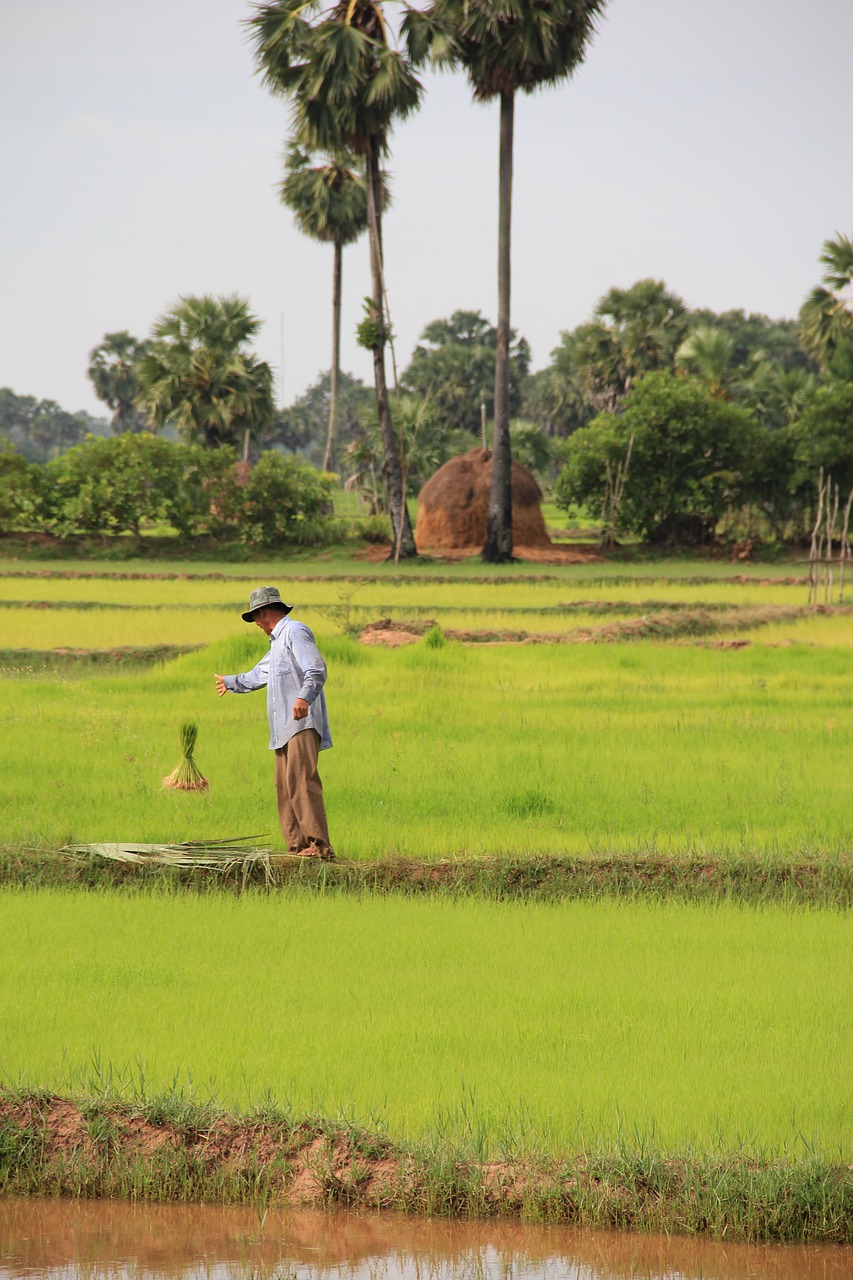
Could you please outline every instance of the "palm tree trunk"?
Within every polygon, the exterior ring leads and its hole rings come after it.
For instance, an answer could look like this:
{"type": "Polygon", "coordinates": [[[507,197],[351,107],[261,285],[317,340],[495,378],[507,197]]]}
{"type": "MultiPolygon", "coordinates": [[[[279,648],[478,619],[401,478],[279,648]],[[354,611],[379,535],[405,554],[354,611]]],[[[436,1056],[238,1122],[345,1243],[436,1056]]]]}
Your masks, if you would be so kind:
{"type": "Polygon", "coordinates": [[[340,358],[341,306],[342,262],[342,246],[339,240],[334,242],[333,293],[332,301],[333,311],[332,360],[330,378],[330,397],[327,439],[323,463],[323,471],[333,470],[337,419],[337,404],[340,358]]]}
{"type": "Polygon", "coordinates": [[[501,563],[513,560],[511,485],[511,451],[509,429],[509,383],[511,218],[513,151],[514,91],[506,91],[501,94],[500,129],[498,275],[498,318],[495,373],[494,426],[491,481],[486,541],[481,558],[490,563],[501,563]]]}
{"type": "Polygon", "coordinates": [[[367,198],[368,228],[374,317],[378,330],[378,340],[373,352],[375,392],[384,457],[383,468],[393,532],[394,558],[410,558],[417,555],[415,544],[405,500],[398,442],[393,429],[386,379],[384,351],[386,340],[383,286],[381,228],[381,174],[378,161],[378,150],[375,139],[370,139],[366,156],[367,198]]]}

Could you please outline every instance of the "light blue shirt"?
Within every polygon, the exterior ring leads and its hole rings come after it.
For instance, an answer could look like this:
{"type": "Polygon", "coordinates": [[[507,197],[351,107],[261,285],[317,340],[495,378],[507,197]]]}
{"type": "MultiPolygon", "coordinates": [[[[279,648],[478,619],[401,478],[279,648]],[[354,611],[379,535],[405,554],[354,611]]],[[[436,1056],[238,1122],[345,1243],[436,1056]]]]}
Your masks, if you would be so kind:
{"type": "Polygon", "coordinates": [[[266,686],[271,750],[282,747],[297,733],[311,727],[319,733],[321,750],[333,746],[323,690],[328,670],[318,650],[312,631],[304,623],[285,617],[278,622],[270,635],[270,649],[252,670],[246,673],[224,676],[225,687],[235,693],[249,693],[266,686]],[[308,716],[300,720],[293,719],[293,704],[300,697],[309,704],[308,716]]]}

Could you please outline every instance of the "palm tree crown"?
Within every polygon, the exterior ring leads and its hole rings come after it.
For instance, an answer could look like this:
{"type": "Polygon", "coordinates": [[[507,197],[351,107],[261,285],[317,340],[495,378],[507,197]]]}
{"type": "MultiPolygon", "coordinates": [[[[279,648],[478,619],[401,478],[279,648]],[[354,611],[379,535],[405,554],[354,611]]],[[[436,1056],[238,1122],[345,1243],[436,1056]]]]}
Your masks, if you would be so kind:
{"type": "Polygon", "coordinates": [[[304,234],[318,241],[343,245],[352,244],[367,228],[367,198],[363,165],[342,153],[333,153],[314,159],[310,153],[294,143],[287,153],[284,176],[279,186],[280,199],[293,215],[298,228],[304,234]]]}
{"type": "Polygon", "coordinates": [[[705,383],[712,398],[717,399],[728,399],[733,369],[734,342],[730,335],[713,325],[700,324],[695,326],[680,345],[675,355],[675,368],[695,374],[705,383]]]}
{"type": "Polygon", "coordinates": [[[365,155],[372,139],[384,152],[391,124],[417,109],[422,90],[407,58],[390,45],[388,29],[379,0],[346,0],[325,11],[320,0],[277,0],[257,6],[248,21],[264,85],[275,93],[288,97],[292,103],[294,131],[300,142],[312,149],[332,153],[345,149],[365,155]]]}
{"type": "Polygon", "coordinates": [[[799,319],[800,338],[804,347],[825,367],[839,346],[853,341],[853,238],[839,234],[835,238],[826,240],[819,261],[824,265],[823,286],[815,286],[801,308],[799,319]]]}
{"type": "Polygon", "coordinates": [[[587,392],[598,409],[613,410],[633,384],[648,372],[671,368],[676,349],[687,331],[688,315],[683,299],[669,291],[662,282],[646,279],[637,282],[628,289],[612,288],[597,303],[591,321],[576,330],[576,358],[587,386],[587,392]]]}
{"type": "Polygon", "coordinates": [[[87,372],[97,395],[114,411],[113,430],[117,432],[146,430],[149,426],[135,404],[139,389],[136,374],[136,365],[145,353],[147,344],[138,340],[127,331],[106,334],[102,342],[90,352],[87,372]]]}
{"type": "Polygon", "coordinates": [[[475,99],[485,100],[518,90],[526,93],[564,81],[582,61],[595,30],[595,20],[605,7],[606,0],[540,0],[536,3],[521,3],[517,0],[434,0],[423,13],[410,8],[403,22],[414,63],[430,59],[438,65],[464,66],[475,99]]]}
{"type": "Polygon", "coordinates": [[[139,400],[156,426],[173,425],[187,440],[215,447],[224,444],[239,445],[246,430],[255,437],[270,425],[273,416],[271,367],[244,348],[260,329],[260,322],[249,310],[247,300],[234,295],[222,298],[185,296],[156,322],[148,349],[136,368],[140,387],[139,400]]]}

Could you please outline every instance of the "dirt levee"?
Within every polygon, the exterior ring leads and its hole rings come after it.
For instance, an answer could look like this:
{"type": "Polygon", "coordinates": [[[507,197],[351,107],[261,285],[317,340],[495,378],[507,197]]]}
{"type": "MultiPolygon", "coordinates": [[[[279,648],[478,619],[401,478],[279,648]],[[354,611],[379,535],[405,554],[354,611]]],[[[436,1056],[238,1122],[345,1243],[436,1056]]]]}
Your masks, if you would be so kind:
{"type": "Polygon", "coordinates": [[[141,1108],[101,1099],[76,1102],[45,1094],[8,1094],[0,1090],[0,1189],[4,1195],[252,1204],[261,1215],[270,1206],[342,1207],[476,1218],[509,1217],[602,1228],[708,1234],[728,1238],[853,1243],[851,1168],[810,1158],[801,1163],[721,1154],[645,1152],[641,1160],[618,1150],[487,1162],[446,1145],[421,1151],[400,1147],[378,1134],[318,1120],[299,1122],[270,1114],[239,1118],[196,1107],[174,1096],[141,1108]]]}

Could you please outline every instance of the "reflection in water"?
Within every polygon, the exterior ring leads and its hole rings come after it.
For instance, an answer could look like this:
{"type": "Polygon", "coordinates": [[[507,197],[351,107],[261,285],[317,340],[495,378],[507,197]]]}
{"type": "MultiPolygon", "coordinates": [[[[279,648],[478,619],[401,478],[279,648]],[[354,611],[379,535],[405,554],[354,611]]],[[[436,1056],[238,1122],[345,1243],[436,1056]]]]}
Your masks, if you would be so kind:
{"type": "Polygon", "coordinates": [[[278,1280],[637,1280],[852,1280],[853,1249],[837,1247],[729,1245],[712,1241],[582,1231],[508,1223],[475,1223],[309,1212],[270,1213],[262,1225],[253,1210],[198,1206],[154,1206],[104,1202],[0,1200],[0,1280],[27,1276],[74,1280],[278,1280]]]}

